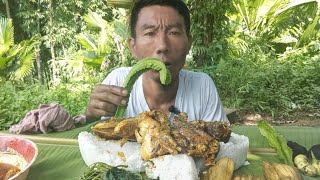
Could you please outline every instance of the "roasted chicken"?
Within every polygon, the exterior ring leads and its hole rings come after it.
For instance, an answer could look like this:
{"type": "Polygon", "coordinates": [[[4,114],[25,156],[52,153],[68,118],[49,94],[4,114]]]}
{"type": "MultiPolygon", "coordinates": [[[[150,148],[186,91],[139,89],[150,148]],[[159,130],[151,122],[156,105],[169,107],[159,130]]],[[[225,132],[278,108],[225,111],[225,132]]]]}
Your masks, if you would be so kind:
{"type": "Polygon", "coordinates": [[[213,165],[214,163],[214,159],[219,150],[219,141],[202,130],[194,126],[190,123],[187,120],[187,116],[185,113],[181,113],[177,116],[175,116],[174,121],[174,125],[176,129],[180,134],[179,136],[174,136],[179,133],[173,133],[173,138],[178,140],[180,136],[181,135],[185,137],[188,143],[188,147],[183,147],[182,149],[186,150],[187,154],[191,156],[202,157],[206,158],[205,159],[205,164],[208,165],[213,165]]]}
{"type": "Polygon", "coordinates": [[[150,111],[141,113],[136,118],[120,119],[112,119],[106,122],[101,122],[92,127],[92,131],[98,136],[105,139],[110,139],[117,140],[122,139],[121,144],[123,145],[127,140],[136,141],[141,144],[141,156],[143,160],[147,160],[167,154],[172,154],[185,153],[191,156],[201,157],[205,158],[206,165],[213,165],[215,157],[219,150],[219,141],[228,142],[231,134],[231,129],[227,123],[215,122],[208,122],[200,120],[188,122],[188,117],[186,113],[180,113],[175,116],[172,126],[166,115],[160,111],[150,111]]]}
{"type": "Polygon", "coordinates": [[[136,118],[119,119],[115,119],[113,118],[108,121],[100,122],[91,128],[94,134],[95,134],[101,138],[109,140],[122,140],[121,145],[122,145],[129,140],[135,141],[136,139],[135,135],[135,131],[138,127],[138,122],[136,118]]]}
{"type": "Polygon", "coordinates": [[[221,122],[214,121],[210,122],[199,120],[194,120],[196,121],[191,121],[190,124],[196,128],[197,128],[207,133],[207,134],[221,142],[225,142],[225,143],[229,141],[231,134],[231,130],[229,124],[221,122]]]}
{"type": "Polygon", "coordinates": [[[143,160],[148,160],[152,158],[167,154],[177,154],[180,149],[175,142],[170,134],[170,124],[167,116],[160,111],[152,111],[148,112],[142,113],[138,116],[138,127],[140,128],[135,131],[137,142],[141,144],[141,156],[143,160]]]}

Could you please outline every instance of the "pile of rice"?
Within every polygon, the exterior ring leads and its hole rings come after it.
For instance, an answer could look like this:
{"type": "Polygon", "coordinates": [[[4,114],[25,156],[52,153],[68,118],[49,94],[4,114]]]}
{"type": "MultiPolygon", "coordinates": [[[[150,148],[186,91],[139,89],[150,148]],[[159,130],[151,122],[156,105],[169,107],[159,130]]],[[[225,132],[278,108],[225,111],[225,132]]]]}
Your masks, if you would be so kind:
{"type": "MultiPolygon", "coordinates": [[[[140,154],[140,144],[136,142],[127,142],[121,148],[120,141],[110,140],[104,140],[88,132],[81,132],[78,137],[78,141],[81,154],[84,161],[88,166],[96,162],[103,162],[111,166],[126,165],[128,170],[134,172],[146,172],[149,178],[164,180],[166,179],[187,180],[191,180],[198,179],[198,175],[204,168],[203,159],[193,159],[192,157],[185,154],[171,155],[167,155],[156,158],[150,161],[142,161],[140,154]]],[[[232,133],[229,142],[227,143],[220,142],[220,150],[217,156],[217,159],[227,156],[233,159],[235,163],[235,169],[237,169],[245,163],[249,146],[249,139],[245,136],[232,133]]]]}
{"type": "Polygon", "coordinates": [[[103,162],[109,165],[114,166],[124,165],[128,166],[127,170],[137,172],[145,171],[145,168],[149,166],[149,162],[143,161],[140,155],[140,144],[136,142],[129,142],[125,143],[121,148],[120,141],[112,140],[104,140],[90,133],[86,132],[81,132],[78,136],[78,142],[81,154],[84,161],[88,166],[96,162],[103,162]]]}

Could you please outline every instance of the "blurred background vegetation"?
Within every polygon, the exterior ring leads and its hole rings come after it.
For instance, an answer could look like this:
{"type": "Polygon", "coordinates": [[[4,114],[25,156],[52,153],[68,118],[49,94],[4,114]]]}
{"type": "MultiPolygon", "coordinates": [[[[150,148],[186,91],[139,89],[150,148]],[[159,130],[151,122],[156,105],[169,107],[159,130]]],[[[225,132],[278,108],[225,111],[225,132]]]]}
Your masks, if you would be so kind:
{"type": "MultiPolygon", "coordinates": [[[[262,113],[278,118],[286,116],[295,111],[311,111],[320,109],[320,22],[320,2],[316,0],[233,0],[229,1],[221,0],[186,0],[191,12],[193,44],[185,68],[190,70],[206,72],[214,79],[225,107],[238,108],[241,112],[262,113]]],[[[21,120],[29,110],[35,109],[41,104],[57,102],[67,109],[73,116],[84,113],[91,90],[96,84],[100,83],[111,69],[121,66],[132,66],[136,61],[131,57],[127,47],[129,10],[132,0],[105,1],[93,0],[17,0],[13,1],[4,0],[0,2],[0,129],[5,129],[21,120]]]]}

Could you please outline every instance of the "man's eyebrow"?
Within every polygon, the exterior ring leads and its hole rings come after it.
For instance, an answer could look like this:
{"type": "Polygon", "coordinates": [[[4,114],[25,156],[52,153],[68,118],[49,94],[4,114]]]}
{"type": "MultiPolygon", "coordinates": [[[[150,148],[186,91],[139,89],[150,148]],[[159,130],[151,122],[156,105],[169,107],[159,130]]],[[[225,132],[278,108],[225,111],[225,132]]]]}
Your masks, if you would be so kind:
{"type": "MultiPolygon", "coordinates": [[[[172,29],[172,28],[176,28],[183,29],[184,25],[178,22],[176,23],[174,23],[167,25],[167,28],[172,29]]],[[[155,28],[157,27],[155,25],[147,24],[143,24],[141,27],[142,30],[150,29],[155,28]]]]}
{"type": "Polygon", "coordinates": [[[155,28],[155,25],[145,24],[144,23],[141,27],[142,30],[148,29],[155,28]]]}
{"type": "Polygon", "coordinates": [[[169,29],[174,28],[184,29],[182,28],[184,27],[181,23],[177,22],[177,23],[170,24],[167,26],[169,29]]]}

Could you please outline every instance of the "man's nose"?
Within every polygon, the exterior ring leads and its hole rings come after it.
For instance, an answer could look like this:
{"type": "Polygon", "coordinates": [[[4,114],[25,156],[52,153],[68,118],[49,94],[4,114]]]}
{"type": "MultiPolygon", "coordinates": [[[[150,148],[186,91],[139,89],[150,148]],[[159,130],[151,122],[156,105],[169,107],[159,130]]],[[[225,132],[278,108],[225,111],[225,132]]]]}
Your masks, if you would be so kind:
{"type": "Polygon", "coordinates": [[[169,41],[168,37],[164,34],[159,34],[158,39],[157,37],[156,48],[156,53],[159,54],[167,53],[169,50],[169,41]]]}

